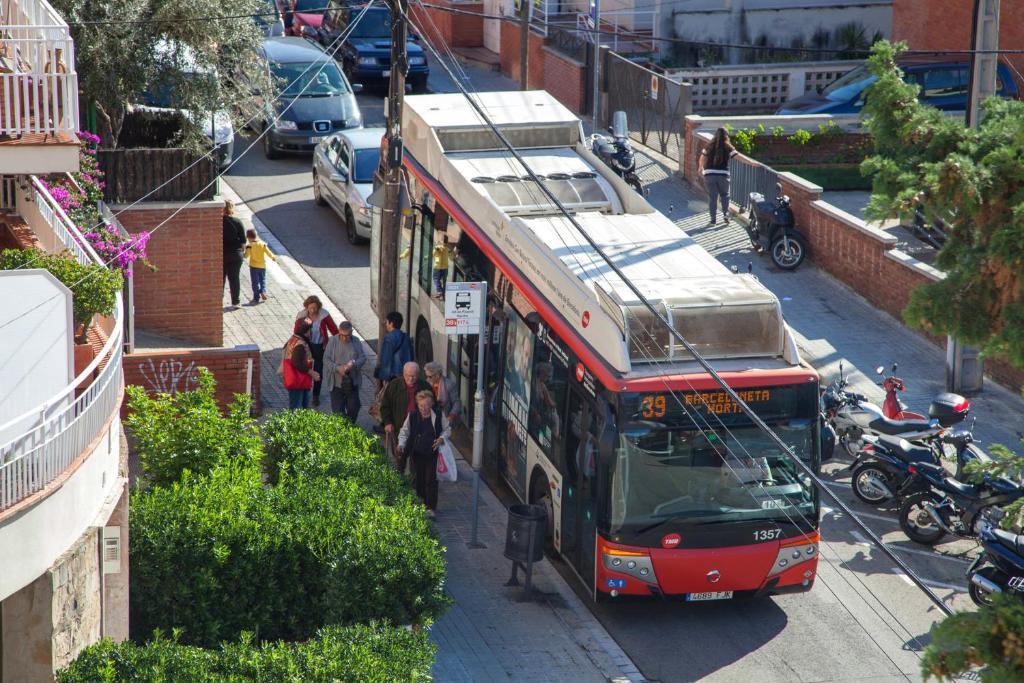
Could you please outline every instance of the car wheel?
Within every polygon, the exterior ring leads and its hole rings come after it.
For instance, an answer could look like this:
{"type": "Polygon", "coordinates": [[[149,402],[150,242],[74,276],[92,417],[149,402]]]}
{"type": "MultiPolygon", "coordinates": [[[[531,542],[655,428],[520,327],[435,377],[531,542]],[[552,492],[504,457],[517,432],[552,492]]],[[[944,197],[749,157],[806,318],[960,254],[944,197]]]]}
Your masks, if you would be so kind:
{"type": "Polygon", "coordinates": [[[312,176],[312,185],[314,200],[317,205],[323,206],[327,204],[327,203],[323,197],[320,187],[318,173],[314,169],[312,176]]]}
{"type": "Polygon", "coordinates": [[[349,243],[354,245],[359,244],[361,240],[356,231],[356,225],[354,217],[350,207],[346,205],[345,215],[346,233],[349,243]]]}
{"type": "Polygon", "coordinates": [[[280,158],[281,154],[273,145],[270,134],[269,127],[265,128],[262,140],[262,144],[265,157],[272,160],[280,158]]]}

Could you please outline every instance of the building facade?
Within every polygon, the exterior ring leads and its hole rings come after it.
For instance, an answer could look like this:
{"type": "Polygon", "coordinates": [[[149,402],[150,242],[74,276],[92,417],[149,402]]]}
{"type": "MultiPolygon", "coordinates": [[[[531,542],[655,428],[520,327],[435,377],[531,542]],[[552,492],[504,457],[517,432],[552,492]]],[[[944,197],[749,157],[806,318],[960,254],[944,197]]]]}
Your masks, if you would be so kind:
{"type": "MultiPolygon", "coordinates": [[[[76,331],[71,315],[74,293],[46,271],[28,265],[0,272],[0,500],[0,681],[48,681],[86,646],[106,636],[120,641],[128,635],[128,495],[125,444],[119,416],[123,393],[122,353],[125,310],[120,295],[111,316],[97,316],[76,331]]],[[[51,253],[64,253],[83,264],[104,264],[48,190],[44,178],[79,170],[78,93],[74,47],[67,24],[45,0],[11,0],[0,15],[0,248],[38,248],[51,253]]]]}

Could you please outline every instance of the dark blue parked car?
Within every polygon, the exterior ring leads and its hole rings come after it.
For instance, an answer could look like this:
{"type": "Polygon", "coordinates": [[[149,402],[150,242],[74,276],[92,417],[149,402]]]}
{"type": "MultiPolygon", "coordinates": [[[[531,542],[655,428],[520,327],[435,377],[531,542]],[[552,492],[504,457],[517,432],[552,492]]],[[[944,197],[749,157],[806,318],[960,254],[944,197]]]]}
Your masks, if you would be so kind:
{"type": "MultiPolygon", "coordinates": [[[[921,86],[920,100],[924,103],[945,111],[962,112],[966,110],[970,76],[970,63],[966,60],[905,59],[898,62],[906,81],[921,86]]],[[[855,114],[860,112],[865,102],[865,90],[877,79],[870,73],[866,64],[861,64],[823,88],[818,93],[808,94],[785,103],[775,114],[780,115],[813,114],[855,114]]],[[[1020,88],[1007,65],[1000,61],[997,72],[997,94],[1003,97],[1015,99],[1020,98],[1020,88]]]]}
{"type": "MultiPolygon", "coordinates": [[[[391,15],[388,7],[375,5],[369,9],[344,42],[334,48],[334,56],[342,65],[351,82],[369,85],[374,84],[382,85],[388,83],[391,75],[391,15]]],[[[344,0],[330,0],[318,37],[319,41],[326,47],[331,45],[362,12],[366,8],[364,4],[349,3],[344,0]]],[[[429,66],[423,49],[411,35],[407,45],[409,67],[406,77],[414,91],[425,92],[429,73],[429,66]]]]}

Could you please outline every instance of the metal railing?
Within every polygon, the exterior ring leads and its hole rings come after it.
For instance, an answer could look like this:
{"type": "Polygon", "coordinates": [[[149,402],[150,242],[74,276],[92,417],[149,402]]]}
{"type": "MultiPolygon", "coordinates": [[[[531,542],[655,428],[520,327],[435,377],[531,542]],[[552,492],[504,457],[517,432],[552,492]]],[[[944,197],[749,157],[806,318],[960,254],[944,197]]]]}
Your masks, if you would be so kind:
{"type": "Polygon", "coordinates": [[[651,52],[654,48],[654,40],[657,36],[657,12],[652,10],[639,10],[628,9],[601,12],[600,17],[601,24],[600,32],[597,32],[591,15],[582,13],[576,15],[576,23],[577,33],[586,37],[589,42],[598,42],[604,46],[610,47],[612,51],[619,53],[651,52]]]}
{"type": "MultiPolygon", "coordinates": [[[[8,432],[16,425],[30,424],[17,436],[0,446],[0,511],[7,509],[43,489],[61,475],[96,438],[113,413],[117,410],[123,378],[122,362],[123,304],[119,294],[116,301],[111,332],[102,349],[88,366],[61,391],[43,403],[0,426],[0,434],[8,432]]],[[[32,192],[40,213],[63,245],[82,263],[102,264],[103,262],[37,179],[32,177],[32,192]]]]}
{"type": "Polygon", "coordinates": [[[78,85],[74,57],[74,47],[67,24],[45,0],[15,0],[6,6],[0,19],[0,134],[19,136],[26,133],[54,134],[75,132],[78,121],[78,85]]]}
{"type": "Polygon", "coordinates": [[[774,201],[777,196],[778,174],[773,169],[752,159],[738,155],[729,160],[731,202],[739,205],[741,210],[749,209],[749,196],[751,192],[757,192],[763,195],[766,201],[774,201]]]}

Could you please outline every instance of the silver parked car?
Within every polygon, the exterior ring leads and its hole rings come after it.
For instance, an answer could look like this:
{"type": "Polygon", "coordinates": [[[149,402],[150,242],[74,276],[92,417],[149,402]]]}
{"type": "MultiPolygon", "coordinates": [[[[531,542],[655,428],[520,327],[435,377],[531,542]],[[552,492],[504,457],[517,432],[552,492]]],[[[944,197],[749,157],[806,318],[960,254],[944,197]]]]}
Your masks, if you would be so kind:
{"type": "Polygon", "coordinates": [[[373,177],[379,163],[382,138],[385,134],[385,128],[365,128],[350,130],[327,137],[318,143],[313,156],[312,181],[314,197],[317,204],[330,206],[345,221],[347,236],[350,243],[355,244],[370,238],[371,232],[370,208],[366,201],[373,189],[373,177]]]}

